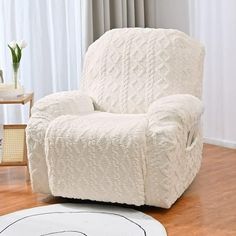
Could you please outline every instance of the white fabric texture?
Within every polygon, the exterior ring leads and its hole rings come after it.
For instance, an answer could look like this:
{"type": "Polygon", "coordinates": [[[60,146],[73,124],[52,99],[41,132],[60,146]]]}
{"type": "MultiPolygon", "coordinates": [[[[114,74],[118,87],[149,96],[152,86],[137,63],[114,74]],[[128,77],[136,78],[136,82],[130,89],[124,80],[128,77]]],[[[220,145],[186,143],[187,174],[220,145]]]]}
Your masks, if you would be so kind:
{"type": "Polygon", "coordinates": [[[35,191],[49,193],[58,196],[141,205],[145,204],[169,208],[190,184],[197,173],[201,164],[202,140],[200,120],[203,109],[200,99],[201,93],[201,84],[203,52],[202,46],[184,34],[174,30],[154,29],[120,29],[110,31],[91,46],[86,57],[83,80],[83,86],[81,91],[59,93],[46,97],[35,104],[30,122],[27,128],[27,140],[32,184],[35,191]],[[137,52],[137,47],[143,40],[143,36],[147,41],[151,56],[141,49],[137,52]],[[143,76],[139,76],[133,73],[141,67],[143,76]],[[109,54],[110,64],[107,57],[103,58],[104,54],[109,54]],[[135,61],[138,65],[132,65],[136,53],[135,61]],[[124,60],[123,65],[120,59],[119,54],[124,60]],[[124,48],[122,42],[126,42],[124,48]]]}
{"type": "Polygon", "coordinates": [[[203,106],[199,99],[191,95],[170,95],[162,98],[153,103],[148,110],[148,116],[147,145],[146,162],[147,170],[145,191],[146,193],[146,203],[150,205],[155,205],[169,208],[176,199],[179,198],[184,191],[191,183],[199,170],[202,156],[202,135],[200,119],[203,112],[203,106]]]}
{"type": "Polygon", "coordinates": [[[126,203],[130,204],[141,205],[145,204],[144,185],[144,181],[143,176],[145,176],[146,129],[147,123],[145,117],[134,115],[118,115],[102,112],[87,115],[75,116],[60,116],[51,123],[47,131],[45,144],[48,170],[50,190],[54,196],[62,196],[66,197],[88,199],[102,201],[126,203]]]}
{"type": "Polygon", "coordinates": [[[91,100],[88,96],[84,95],[77,91],[71,91],[69,92],[62,92],[49,95],[36,102],[32,110],[32,116],[29,121],[26,132],[27,132],[27,138],[28,156],[31,179],[33,190],[37,192],[48,193],[50,192],[48,184],[47,167],[45,157],[45,147],[44,140],[46,131],[51,121],[60,116],[64,114],[68,114],[75,115],[75,114],[91,112],[94,110],[93,105],[91,100]]]}
{"type": "Polygon", "coordinates": [[[93,98],[95,106],[97,110],[119,113],[142,113],[147,112],[149,105],[154,101],[164,96],[179,93],[188,93],[201,98],[201,91],[203,58],[204,52],[199,43],[191,39],[185,34],[176,30],[129,28],[125,29],[115,29],[106,33],[98,40],[90,46],[86,54],[83,72],[82,86],[82,90],[93,98]],[[99,53],[95,53],[98,49],[99,53]]]}

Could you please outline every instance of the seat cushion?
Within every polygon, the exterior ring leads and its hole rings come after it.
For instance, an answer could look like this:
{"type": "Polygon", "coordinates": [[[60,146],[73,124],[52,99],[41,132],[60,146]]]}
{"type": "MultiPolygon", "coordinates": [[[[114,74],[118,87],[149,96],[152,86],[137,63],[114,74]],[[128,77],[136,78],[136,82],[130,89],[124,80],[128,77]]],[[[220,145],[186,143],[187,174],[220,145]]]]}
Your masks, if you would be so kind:
{"type": "Polygon", "coordinates": [[[102,112],[94,112],[94,113],[79,115],[80,116],[71,115],[61,116],[51,122],[47,130],[45,139],[46,157],[48,168],[49,184],[52,195],[74,198],[88,199],[102,201],[125,203],[139,205],[143,205],[145,202],[144,185],[145,173],[146,132],[147,122],[146,116],[142,114],[137,115],[127,114],[114,114],[102,112]]]}

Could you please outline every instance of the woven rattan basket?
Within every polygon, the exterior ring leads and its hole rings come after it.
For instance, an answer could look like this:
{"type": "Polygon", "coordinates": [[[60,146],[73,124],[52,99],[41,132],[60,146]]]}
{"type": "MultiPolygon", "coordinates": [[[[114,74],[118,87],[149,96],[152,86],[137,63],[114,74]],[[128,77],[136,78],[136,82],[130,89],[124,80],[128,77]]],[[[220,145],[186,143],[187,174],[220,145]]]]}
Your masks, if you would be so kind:
{"type": "Polygon", "coordinates": [[[2,152],[1,164],[13,163],[23,165],[26,163],[26,150],[25,131],[26,125],[24,124],[18,124],[16,125],[4,125],[3,127],[3,131],[2,152]]]}

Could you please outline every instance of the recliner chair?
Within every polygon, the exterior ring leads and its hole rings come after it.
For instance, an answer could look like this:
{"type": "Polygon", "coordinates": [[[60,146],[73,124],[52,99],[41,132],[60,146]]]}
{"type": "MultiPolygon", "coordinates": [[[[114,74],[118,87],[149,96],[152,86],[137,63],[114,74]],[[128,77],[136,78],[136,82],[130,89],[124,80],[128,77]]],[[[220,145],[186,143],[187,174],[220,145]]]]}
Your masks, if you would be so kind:
{"type": "Polygon", "coordinates": [[[59,92],[45,97],[36,102],[32,110],[32,114],[26,131],[27,135],[28,156],[30,173],[33,190],[37,192],[46,193],[56,196],[140,205],[146,204],[165,208],[169,208],[189,186],[200,168],[202,153],[201,116],[203,112],[203,106],[201,100],[204,49],[199,43],[180,31],[168,29],[125,28],[108,31],[90,46],[86,54],[80,91],[59,92]]]}

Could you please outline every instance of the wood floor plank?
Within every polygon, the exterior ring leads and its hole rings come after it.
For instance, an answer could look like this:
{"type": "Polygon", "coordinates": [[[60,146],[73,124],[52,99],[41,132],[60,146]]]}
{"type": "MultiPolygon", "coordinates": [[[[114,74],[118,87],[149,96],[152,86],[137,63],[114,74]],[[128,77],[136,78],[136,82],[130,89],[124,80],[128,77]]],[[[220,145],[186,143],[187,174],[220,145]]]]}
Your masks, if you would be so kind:
{"type": "MultiPolygon", "coordinates": [[[[211,145],[204,145],[203,160],[200,172],[190,187],[174,205],[171,209],[167,210],[153,207],[135,207],[140,210],[152,216],[161,222],[166,228],[169,236],[230,236],[236,236],[236,150],[219,147],[211,145]]],[[[27,175],[25,167],[0,167],[0,215],[6,214],[18,210],[38,206],[62,202],[85,202],[83,201],[49,197],[45,195],[32,193],[29,182],[26,181],[27,175]]]]}

